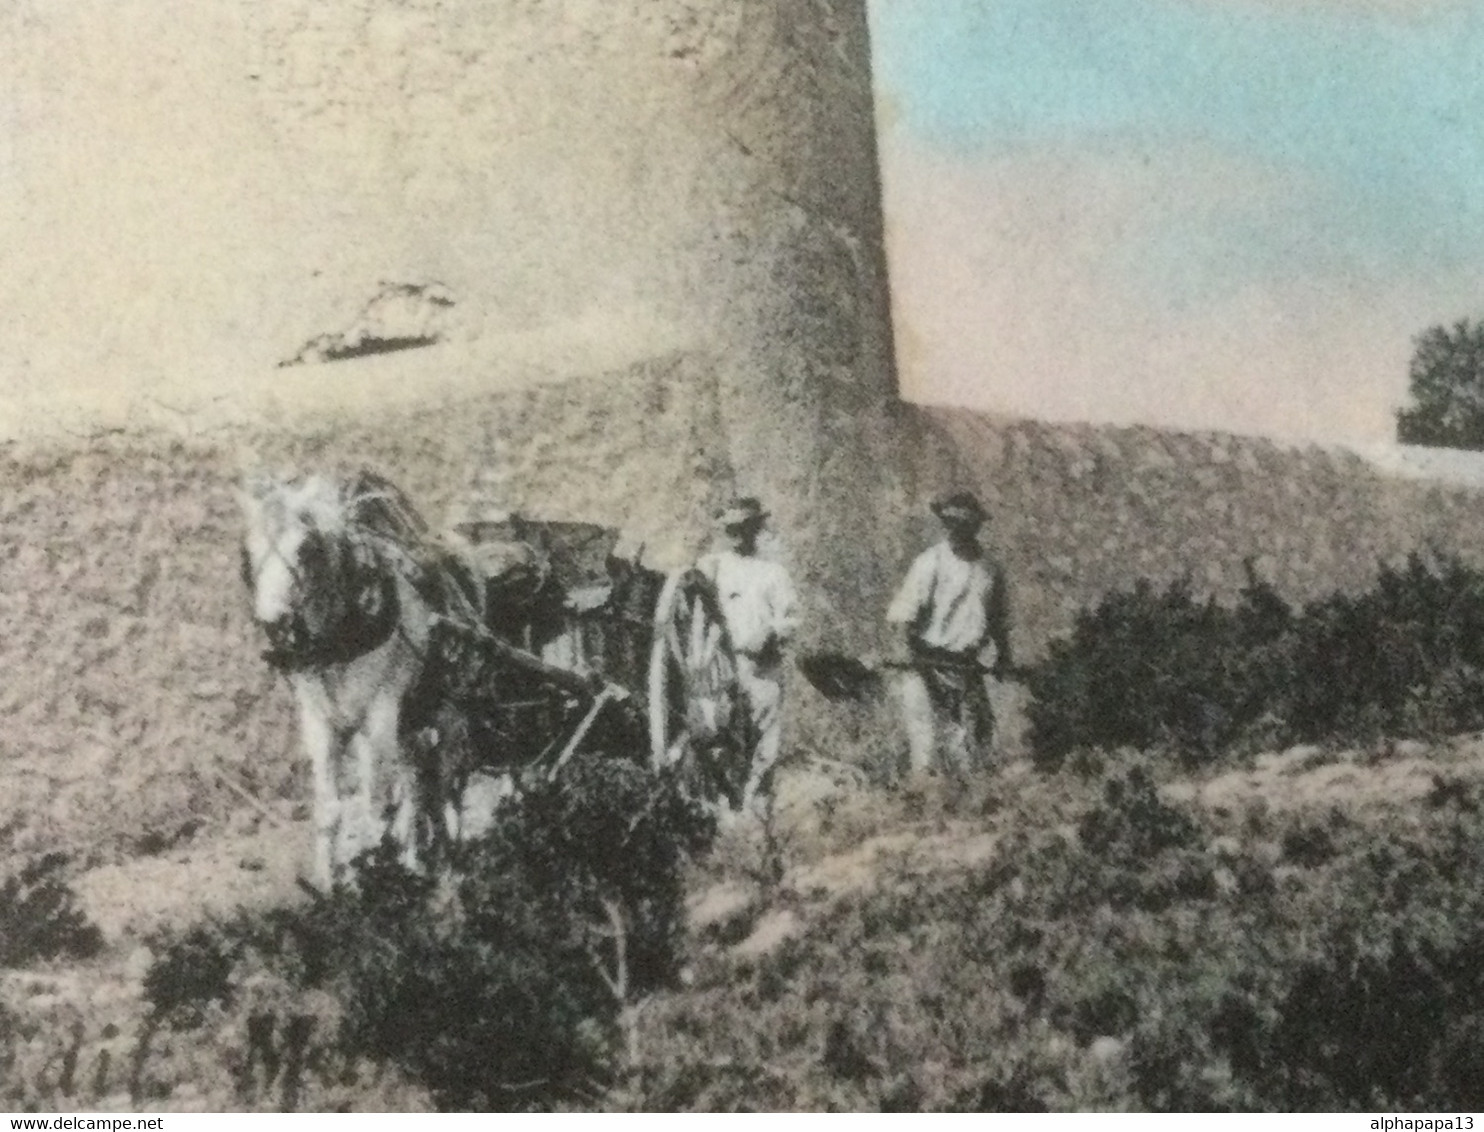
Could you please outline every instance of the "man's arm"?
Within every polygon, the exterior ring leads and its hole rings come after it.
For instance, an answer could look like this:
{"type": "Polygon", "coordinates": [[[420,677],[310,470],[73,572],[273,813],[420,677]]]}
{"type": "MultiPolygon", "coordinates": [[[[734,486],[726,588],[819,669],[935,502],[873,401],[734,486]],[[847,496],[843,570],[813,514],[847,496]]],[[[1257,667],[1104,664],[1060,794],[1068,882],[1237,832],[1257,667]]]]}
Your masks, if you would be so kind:
{"type": "Polygon", "coordinates": [[[762,564],[760,573],[755,575],[751,591],[751,603],[757,612],[765,638],[754,654],[759,661],[766,663],[777,662],[781,657],[783,648],[791,641],[798,627],[798,595],[786,570],[771,564],[762,564]]]}
{"type": "Polygon", "coordinates": [[[886,614],[886,622],[903,626],[910,641],[919,631],[930,601],[932,589],[932,564],[928,554],[923,554],[914,560],[900,588],[890,604],[886,614]]]}
{"type": "Polygon", "coordinates": [[[772,604],[773,626],[773,636],[780,645],[786,645],[792,640],[798,629],[800,618],[800,604],[798,592],[786,570],[780,569],[774,589],[772,604]]]}

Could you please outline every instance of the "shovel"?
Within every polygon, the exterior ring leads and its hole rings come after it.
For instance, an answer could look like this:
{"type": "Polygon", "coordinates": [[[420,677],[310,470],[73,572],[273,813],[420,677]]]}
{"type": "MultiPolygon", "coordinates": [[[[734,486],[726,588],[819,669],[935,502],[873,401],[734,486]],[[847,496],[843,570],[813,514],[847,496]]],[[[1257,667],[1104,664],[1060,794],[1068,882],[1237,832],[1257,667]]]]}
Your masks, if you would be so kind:
{"type": "Polygon", "coordinates": [[[836,702],[862,702],[883,692],[887,672],[913,670],[923,666],[966,671],[982,675],[991,675],[990,669],[976,662],[889,661],[872,666],[857,658],[837,653],[814,653],[798,657],[797,665],[811,685],[827,699],[836,702]]]}

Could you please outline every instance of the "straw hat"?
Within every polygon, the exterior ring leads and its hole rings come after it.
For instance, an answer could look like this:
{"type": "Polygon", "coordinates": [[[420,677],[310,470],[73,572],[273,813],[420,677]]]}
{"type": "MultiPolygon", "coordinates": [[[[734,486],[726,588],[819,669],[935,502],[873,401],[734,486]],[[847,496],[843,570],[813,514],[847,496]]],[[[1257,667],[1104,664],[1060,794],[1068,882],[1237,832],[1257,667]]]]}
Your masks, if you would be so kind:
{"type": "Polygon", "coordinates": [[[724,529],[736,529],[752,526],[761,527],[769,515],[756,497],[738,497],[720,511],[717,519],[718,525],[724,529]]]}
{"type": "Polygon", "coordinates": [[[988,517],[984,509],[975,495],[967,491],[956,491],[939,496],[931,503],[931,511],[945,522],[964,522],[983,523],[988,517]]]}

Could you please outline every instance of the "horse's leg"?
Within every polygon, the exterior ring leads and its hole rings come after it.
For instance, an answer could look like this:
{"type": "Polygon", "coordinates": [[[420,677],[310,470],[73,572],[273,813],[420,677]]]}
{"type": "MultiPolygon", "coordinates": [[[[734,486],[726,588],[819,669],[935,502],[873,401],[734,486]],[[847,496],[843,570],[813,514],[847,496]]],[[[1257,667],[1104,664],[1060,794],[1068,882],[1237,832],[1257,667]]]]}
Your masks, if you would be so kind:
{"type": "Polygon", "coordinates": [[[424,865],[435,869],[448,864],[454,839],[446,819],[445,799],[447,795],[439,751],[435,748],[431,751],[418,752],[427,760],[412,768],[417,785],[417,809],[413,819],[416,842],[424,856],[424,865]]]}
{"type": "Polygon", "coordinates": [[[373,700],[367,713],[362,743],[363,775],[363,808],[369,820],[368,828],[378,840],[387,827],[384,815],[376,813],[374,801],[379,792],[370,789],[377,776],[387,784],[392,817],[389,832],[401,851],[403,862],[408,868],[417,868],[417,820],[419,809],[419,789],[414,765],[400,743],[400,689],[381,690],[373,700]]]}
{"type": "Polygon", "coordinates": [[[443,746],[447,739],[440,726],[429,726],[407,737],[404,746],[404,756],[409,762],[409,773],[416,787],[417,808],[412,818],[413,834],[420,851],[425,855],[425,865],[436,866],[446,860],[449,837],[441,819],[444,775],[443,746]]]}
{"type": "Polygon", "coordinates": [[[330,747],[330,773],[335,810],[333,861],[337,884],[350,880],[350,869],[357,856],[377,843],[374,828],[367,820],[364,802],[371,787],[366,771],[366,762],[363,737],[357,733],[335,732],[330,747]]]}
{"type": "Polygon", "coordinates": [[[307,688],[299,688],[300,722],[302,743],[310,761],[313,797],[314,847],[314,871],[316,881],[327,888],[337,881],[339,860],[336,851],[343,818],[338,789],[336,735],[325,710],[307,688]]]}
{"type": "Polygon", "coordinates": [[[426,766],[422,767],[424,788],[420,801],[422,808],[421,817],[427,828],[430,850],[435,865],[446,867],[452,859],[455,847],[462,843],[463,809],[468,777],[467,763],[469,738],[465,721],[454,717],[447,708],[442,717],[438,742],[426,766]]]}

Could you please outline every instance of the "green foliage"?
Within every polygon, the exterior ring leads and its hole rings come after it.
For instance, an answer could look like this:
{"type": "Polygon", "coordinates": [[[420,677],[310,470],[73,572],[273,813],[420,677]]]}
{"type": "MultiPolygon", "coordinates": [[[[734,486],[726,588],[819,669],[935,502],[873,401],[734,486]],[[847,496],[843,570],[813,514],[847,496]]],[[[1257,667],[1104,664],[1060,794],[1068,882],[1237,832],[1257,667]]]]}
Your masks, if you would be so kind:
{"type": "Polygon", "coordinates": [[[669,1043],[645,1064],[633,1107],[694,1109],[1282,1111],[1477,1110],[1484,1046],[1484,827],[1477,790],[1442,782],[1427,810],[1369,828],[1327,815],[1296,815],[1284,829],[1234,816],[1224,828],[1161,798],[1148,774],[1135,769],[1107,778],[1081,812],[1019,813],[988,862],[958,871],[886,871],[869,891],[836,894],[795,937],[759,958],[702,968],[698,985],[669,1001],[653,1026],[669,1043]],[[1330,847],[1301,866],[1283,862],[1272,839],[1320,829],[1330,847]]]}
{"type": "Polygon", "coordinates": [[[1484,321],[1473,323],[1465,319],[1450,327],[1431,326],[1414,340],[1414,351],[1409,370],[1409,391],[1412,404],[1397,413],[1397,439],[1404,443],[1478,450],[1484,448],[1484,321]]]}
{"type": "Polygon", "coordinates": [[[361,933],[361,941],[331,953],[328,983],[345,1010],[336,1040],[347,1052],[398,1065],[428,1088],[441,1109],[514,1109],[558,1097],[577,1095],[606,1077],[607,1036],[619,1008],[603,989],[590,961],[565,945],[565,924],[552,924],[525,903],[496,909],[475,906],[472,910],[484,932],[474,931],[470,923],[449,928],[429,903],[415,907],[412,917],[385,918],[374,894],[330,912],[336,928],[361,933]]]}
{"type": "Polygon", "coordinates": [[[231,978],[235,964],[240,959],[245,941],[234,937],[236,933],[198,924],[177,938],[158,937],[153,941],[160,955],[146,972],[143,982],[144,996],[156,1014],[182,1028],[194,1028],[204,1020],[203,1010],[211,1003],[228,1004],[233,992],[231,978]]]}
{"type": "Polygon", "coordinates": [[[17,967],[42,959],[61,957],[87,957],[97,953],[103,942],[100,930],[88,921],[64,875],[68,860],[66,854],[50,853],[24,861],[0,883],[0,967],[17,967]]]}
{"type": "Polygon", "coordinates": [[[569,925],[568,944],[586,954],[595,949],[603,956],[602,970],[616,978],[621,973],[613,939],[614,915],[622,914],[626,950],[622,965],[627,992],[644,993],[665,980],[675,966],[683,924],[683,865],[708,848],[715,833],[714,819],[680,790],[676,782],[620,760],[583,761],[554,782],[536,786],[503,816],[489,836],[473,846],[461,867],[461,898],[475,932],[493,933],[503,929],[498,917],[513,904],[530,908],[550,925],[569,925]]]}
{"type": "Polygon", "coordinates": [[[1311,742],[1331,736],[1373,735],[1424,736],[1471,730],[1484,724],[1484,625],[1484,575],[1452,559],[1434,570],[1412,555],[1404,569],[1382,568],[1375,586],[1357,598],[1338,594],[1307,607],[1289,649],[1287,717],[1290,735],[1298,742],[1311,742]]]}
{"type": "Polygon", "coordinates": [[[1474,879],[1484,867],[1484,826],[1473,803],[1455,808],[1444,802],[1434,812],[1376,833],[1328,822],[1330,848],[1306,862],[1310,870],[1288,907],[1273,899],[1268,957],[1274,969],[1260,996],[1248,996],[1241,1010],[1225,1007],[1213,1052],[1227,1058],[1234,1075],[1265,1107],[1319,1110],[1401,1108],[1423,1106],[1476,1110],[1484,1097],[1476,1072],[1462,1069],[1484,1063],[1484,931],[1480,927],[1484,896],[1474,879]]]}
{"type": "Polygon", "coordinates": [[[244,1062],[249,1068],[277,1021],[298,1032],[297,1071],[328,1074],[358,1059],[397,1066],[446,1109],[524,1109],[590,1096],[612,1076],[627,1011],[644,994],[673,980],[683,919],[682,870],[690,856],[707,848],[714,831],[710,818],[685,799],[674,782],[627,761],[592,759],[576,763],[554,782],[538,785],[500,811],[490,835],[464,848],[450,876],[437,880],[406,871],[389,842],[357,861],[357,884],[301,906],[195,928],[165,945],[144,983],[156,1017],[176,1027],[200,1026],[213,1002],[231,1018],[249,1015],[244,1062]],[[310,992],[326,992],[338,1005],[331,1018],[313,1016],[297,1004],[310,992]],[[264,1004],[263,986],[279,988],[264,1004]]]}
{"type": "Polygon", "coordinates": [[[1228,750],[1344,739],[1433,736],[1484,727],[1484,575],[1452,559],[1433,568],[1414,555],[1402,569],[1383,564],[1375,586],[1359,596],[1335,594],[1295,612],[1265,583],[1251,577],[1234,607],[1196,600],[1184,580],[1161,591],[1142,581],[1130,592],[1111,593],[1096,608],[1080,614],[1070,637],[1054,642],[1046,659],[1031,672],[1031,741],[1041,765],[1058,765],[1069,753],[1082,748],[1174,748],[1188,759],[1207,760],[1228,750]]]}
{"type": "Polygon", "coordinates": [[[1195,754],[1208,754],[1231,744],[1243,731],[1254,726],[1282,687],[1280,644],[1291,631],[1292,613],[1268,585],[1252,580],[1233,609],[1193,598],[1188,580],[1178,581],[1161,592],[1142,579],[1132,591],[1109,594],[1095,609],[1080,612],[1070,638],[1053,642],[1047,658],[1031,670],[1031,738],[1038,760],[1056,762],[1077,747],[1152,747],[1172,744],[1195,754]]]}
{"type": "Polygon", "coordinates": [[[1186,848],[1199,842],[1199,828],[1185,813],[1166,804],[1159,798],[1155,785],[1143,767],[1134,766],[1123,779],[1114,774],[1104,782],[1104,802],[1083,815],[1078,826],[1079,841],[1086,850],[1110,859],[1138,865],[1164,850],[1186,848]]]}

